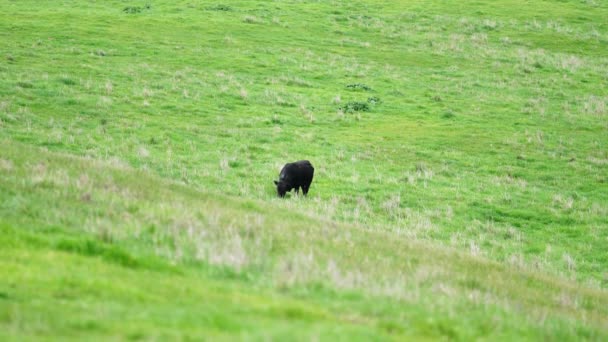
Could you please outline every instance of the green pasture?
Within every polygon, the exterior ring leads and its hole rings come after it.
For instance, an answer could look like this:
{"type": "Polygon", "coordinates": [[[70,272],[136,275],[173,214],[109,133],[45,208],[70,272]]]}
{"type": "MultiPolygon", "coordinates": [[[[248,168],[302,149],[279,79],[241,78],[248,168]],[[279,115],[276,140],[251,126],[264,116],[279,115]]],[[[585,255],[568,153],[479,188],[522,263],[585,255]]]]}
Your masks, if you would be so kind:
{"type": "Polygon", "coordinates": [[[608,65],[608,3],[599,0],[454,2],[450,1],[0,1],[0,339],[227,339],[378,340],[395,339],[604,340],[608,334],[608,65]],[[273,183],[284,163],[309,158],[316,172],[308,197],[277,198],[273,183]]]}

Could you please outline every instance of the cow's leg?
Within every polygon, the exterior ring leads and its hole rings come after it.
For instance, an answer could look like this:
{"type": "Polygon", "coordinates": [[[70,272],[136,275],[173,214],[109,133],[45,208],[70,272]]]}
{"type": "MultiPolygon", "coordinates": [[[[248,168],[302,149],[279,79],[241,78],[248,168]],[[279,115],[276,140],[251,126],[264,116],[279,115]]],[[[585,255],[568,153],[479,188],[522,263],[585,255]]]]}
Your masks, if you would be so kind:
{"type": "Polygon", "coordinates": [[[302,188],[304,196],[306,196],[308,192],[309,188],[310,185],[306,185],[302,186],[302,188]]]}

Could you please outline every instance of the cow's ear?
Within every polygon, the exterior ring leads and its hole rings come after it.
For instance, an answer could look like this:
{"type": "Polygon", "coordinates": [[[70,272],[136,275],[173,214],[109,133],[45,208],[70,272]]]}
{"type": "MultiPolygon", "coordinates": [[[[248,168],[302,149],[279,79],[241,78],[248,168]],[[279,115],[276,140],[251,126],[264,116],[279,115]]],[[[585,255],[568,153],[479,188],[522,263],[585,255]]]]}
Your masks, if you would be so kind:
{"type": "Polygon", "coordinates": [[[278,185],[278,181],[275,180],[273,181],[275,185],[278,185]]]}

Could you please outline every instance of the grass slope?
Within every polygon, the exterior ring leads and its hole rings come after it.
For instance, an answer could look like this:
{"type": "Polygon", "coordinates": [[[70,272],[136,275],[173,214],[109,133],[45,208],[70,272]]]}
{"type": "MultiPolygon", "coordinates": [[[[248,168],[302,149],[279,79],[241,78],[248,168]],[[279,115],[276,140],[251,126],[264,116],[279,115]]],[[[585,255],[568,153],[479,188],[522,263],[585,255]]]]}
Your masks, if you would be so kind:
{"type": "Polygon", "coordinates": [[[292,328],[304,337],[399,335],[465,338],[487,336],[546,338],[599,338],[605,335],[608,254],[604,251],[608,235],[608,121],[607,5],[599,1],[501,1],[452,5],[439,1],[295,1],[155,2],[0,1],[0,197],[0,224],[3,230],[1,309],[7,334],[15,338],[48,334],[66,337],[98,333],[102,337],[195,335],[213,330],[230,337],[267,331],[270,337],[284,337],[292,328]],[[310,158],[317,169],[309,199],[276,200],[272,182],[284,162],[310,158]],[[193,304],[183,307],[184,319],[166,320],[180,310],[171,304],[174,297],[186,303],[207,293],[218,293],[212,309],[193,304]],[[100,316],[59,322],[57,318],[88,302],[100,316]],[[147,290],[158,302],[128,301],[128,292],[145,299],[147,290]],[[208,315],[208,324],[195,329],[193,316],[208,315]],[[292,316],[280,309],[289,305],[306,308],[292,316]],[[140,311],[143,316],[137,323],[111,317],[131,317],[140,311]],[[75,281],[73,289],[57,294],[63,282],[75,281]],[[248,314],[238,318],[241,293],[248,314]],[[121,279],[126,288],[103,289],[121,279]],[[115,308],[104,306],[105,299],[115,297],[115,308]],[[266,303],[275,303],[276,311],[264,312],[266,303]],[[161,321],[174,322],[180,333],[161,321]],[[90,292],[89,302],[77,300],[90,292]]]}
{"type": "Polygon", "coordinates": [[[71,338],[186,338],[199,336],[281,338],[296,335],[302,338],[351,338],[444,337],[468,339],[487,336],[502,337],[527,336],[531,338],[605,338],[608,313],[608,293],[590,289],[573,282],[518,270],[449,249],[441,249],[394,234],[327,222],[292,213],[276,213],[272,206],[201,193],[125,167],[116,168],[96,161],[64,156],[4,141],[2,177],[2,254],[0,294],[4,338],[44,337],[71,338]]]}

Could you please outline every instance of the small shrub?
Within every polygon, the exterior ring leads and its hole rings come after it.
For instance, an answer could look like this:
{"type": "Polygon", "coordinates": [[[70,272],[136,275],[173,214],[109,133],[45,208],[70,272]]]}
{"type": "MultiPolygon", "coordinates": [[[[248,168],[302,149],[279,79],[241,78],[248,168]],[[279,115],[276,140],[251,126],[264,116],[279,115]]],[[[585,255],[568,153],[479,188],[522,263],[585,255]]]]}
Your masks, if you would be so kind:
{"type": "Polygon", "coordinates": [[[417,162],[415,166],[416,172],[421,173],[428,171],[428,169],[425,163],[423,162],[417,162]]]}
{"type": "Polygon", "coordinates": [[[251,24],[257,24],[261,23],[261,20],[257,17],[253,15],[247,15],[243,18],[243,22],[251,24]]]}
{"type": "Polygon", "coordinates": [[[66,77],[64,77],[60,79],[60,82],[66,85],[75,85],[76,83],[73,79],[66,77]]]}
{"type": "Polygon", "coordinates": [[[23,88],[33,88],[33,84],[32,83],[20,81],[16,83],[17,86],[23,88]]]}
{"type": "Polygon", "coordinates": [[[271,119],[268,121],[272,124],[280,125],[284,123],[283,122],[278,115],[273,115],[271,119]]]}
{"type": "Polygon", "coordinates": [[[354,90],[358,90],[371,91],[372,89],[372,88],[365,84],[359,83],[353,83],[355,84],[350,84],[346,86],[346,88],[354,90]]]}
{"type": "Polygon", "coordinates": [[[350,15],[349,18],[351,19],[358,20],[358,19],[369,20],[373,18],[371,16],[363,15],[350,15]]]}
{"type": "Polygon", "coordinates": [[[218,4],[219,5],[210,6],[205,8],[206,10],[213,11],[225,11],[225,12],[234,10],[229,6],[228,5],[218,4]]]}
{"type": "Polygon", "coordinates": [[[228,166],[231,168],[237,168],[243,165],[242,164],[242,163],[237,160],[231,160],[229,161],[228,162],[228,166]]]}
{"type": "Polygon", "coordinates": [[[487,19],[484,21],[482,25],[483,29],[490,31],[492,31],[497,30],[498,26],[498,25],[495,21],[487,19]]]}
{"type": "Polygon", "coordinates": [[[371,110],[367,102],[363,102],[352,101],[345,103],[345,105],[340,107],[339,109],[345,113],[349,113],[363,111],[367,111],[371,110]]]}
{"type": "Polygon", "coordinates": [[[146,4],[146,5],[142,7],[140,6],[128,6],[123,9],[123,12],[129,14],[137,14],[142,12],[142,11],[151,9],[151,5],[150,4],[146,4]]]}
{"type": "Polygon", "coordinates": [[[449,119],[455,117],[455,113],[450,109],[449,109],[445,111],[442,115],[443,118],[449,119]]]}
{"type": "Polygon", "coordinates": [[[368,103],[369,103],[373,105],[378,104],[381,102],[380,98],[376,96],[372,96],[367,99],[368,103]]]}
{"type": "Polygon", "coordinates": [[[142,11],[142,8],[138,6],[128,6],[123,9],[123,12],[130,14],[134,14],[139,13],[142,11]]]}

